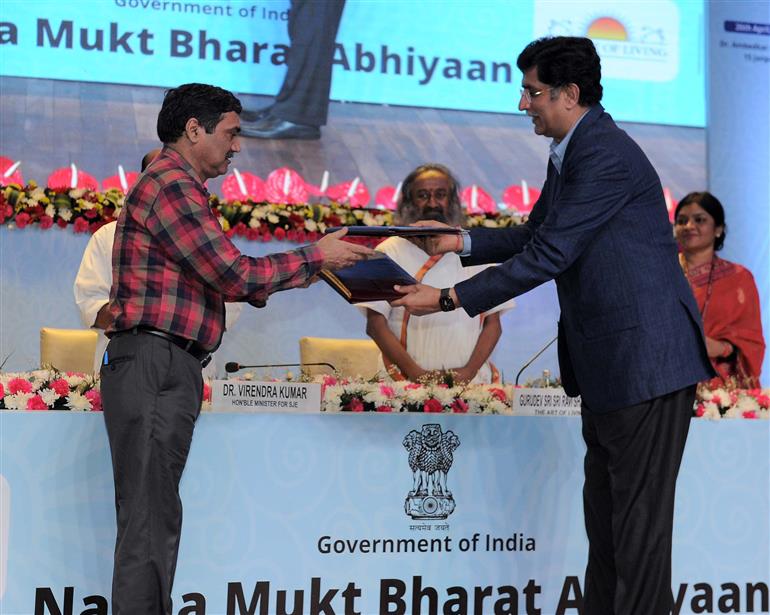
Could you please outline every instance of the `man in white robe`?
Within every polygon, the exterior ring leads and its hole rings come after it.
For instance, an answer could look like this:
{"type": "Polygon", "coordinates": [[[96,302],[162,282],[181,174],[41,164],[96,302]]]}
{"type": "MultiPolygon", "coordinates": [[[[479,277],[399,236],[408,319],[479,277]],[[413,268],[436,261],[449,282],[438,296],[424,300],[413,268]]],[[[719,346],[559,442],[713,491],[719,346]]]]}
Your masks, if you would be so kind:
{"type": "MultiPolygon", "coordinates": [[[[428,317],[410,318],[403,308],[391,307],[386,301],[357,304],[367,317],[367,333],[377,344],[381,352],[380,360],[383,373],[387,372],[394,379],[416,380],[438,376],[443,371],[453,371],[456,380],[464,382],[489,383],[500,379],[489,359],[502,331],[499,315],[515,305],[511,300],[482,315],[471,318],[462,310],[436,313],[428,317]]],[[[447,167],[436,164],[426,164],[417,168],[403,181],[396,222],[405,225],[420,220],[435,220],[458,226],[463,219],[457,182],[447,167]]],[[[380,244],[376,249],[386,254],[419,281],[438,288],[451,287],[477,273],[487,266],[463,267],[458,254],[450,253],[431,258],[422,248],[420,240],[392,237],[380,244]]]]}

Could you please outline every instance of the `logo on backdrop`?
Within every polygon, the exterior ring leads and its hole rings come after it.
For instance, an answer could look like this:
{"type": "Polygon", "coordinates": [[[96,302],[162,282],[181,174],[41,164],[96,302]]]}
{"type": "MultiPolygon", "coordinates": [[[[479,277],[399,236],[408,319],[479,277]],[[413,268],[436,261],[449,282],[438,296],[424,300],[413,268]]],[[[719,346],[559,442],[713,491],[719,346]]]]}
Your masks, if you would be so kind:
{"type": "Polygon", "coordinates": [[[608,12],[606,2],[580,2],[544,0],[535,0],[534,32],[535,36],[585,36],[592,39],[602,60],[602,77],[662,82],[675,80],[679,69],[679,10],[670,0],[648,4],[634,3],[617,4],[608,12]]]}
{"type": "Polygon", "coordinates": [[[407,495],[405,503],[405,513],[413,519],[445,519],[455,510],[455,501],[448,487],[448,474],[453,462],[453,452],[461,445],[458,436],[452,431],[442,432],[441,424],[423,424],[421,431],[412,430],[404,437],[403,444],[408,452],[408,460],[413,476],[412,488],[407,495]]]}

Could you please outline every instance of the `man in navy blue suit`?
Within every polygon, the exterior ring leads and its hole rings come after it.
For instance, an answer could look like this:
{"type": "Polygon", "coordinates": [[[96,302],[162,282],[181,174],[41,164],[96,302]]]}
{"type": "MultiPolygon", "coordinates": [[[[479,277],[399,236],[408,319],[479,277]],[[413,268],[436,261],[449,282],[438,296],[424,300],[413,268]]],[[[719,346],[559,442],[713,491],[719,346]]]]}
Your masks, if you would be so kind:
{"type": "Polygon", "coordinates": [[[517,64],[523,75],[519,108],[532,118],[535,133],[552,139],[546,183],[526,225],[508,229],[474,229],[458,240],[444,235],[433,242],[434,253],[458,250],[465,264],[502,263],[450,288],[441,290],[422,285],[400,288],[405,297],[393,302],[418,315],[462,307],[471,317],[552,279],[556,282],[560,306],[559,357],[562,380],[567,394],[582,396],[582,429],[587,448],[585,459],[584,510],[589,552],[585,578],[583,615],[663,615],[671,612],[671,552],[675,485],[692,413],[696,383],[713,376],[707,356],[699,311],[677,261],[676,250],[659,177],[637,144],[616,125],[600,104],[602,94],[600,61],[592,42],[588,38],[558,37],[535,40],[518,57],[517,64]]]}

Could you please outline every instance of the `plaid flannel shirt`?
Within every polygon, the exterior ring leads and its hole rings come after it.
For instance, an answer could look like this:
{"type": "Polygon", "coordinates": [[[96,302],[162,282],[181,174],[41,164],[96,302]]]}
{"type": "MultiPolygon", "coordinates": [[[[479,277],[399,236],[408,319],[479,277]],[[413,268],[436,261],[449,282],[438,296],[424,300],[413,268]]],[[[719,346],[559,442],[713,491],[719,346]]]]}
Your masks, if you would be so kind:
{"type": "Polygon", "coordinates": [[[224,301],[248,301],[261,307],[273,292],[303,285],[322,268],[321,250],[312,246],[259,258],[242,255],[224,233],[208,202],[208,193],[187,161],[172,148],[166,146],[129,193],[118,219],[113,254],[113,282],[110,295],[110,310],[115,318],[107,333],[131,329],[137,326],[147,326],[197,342],[206,350],[213,351],[219,346],[224,328],[224,301]]]}

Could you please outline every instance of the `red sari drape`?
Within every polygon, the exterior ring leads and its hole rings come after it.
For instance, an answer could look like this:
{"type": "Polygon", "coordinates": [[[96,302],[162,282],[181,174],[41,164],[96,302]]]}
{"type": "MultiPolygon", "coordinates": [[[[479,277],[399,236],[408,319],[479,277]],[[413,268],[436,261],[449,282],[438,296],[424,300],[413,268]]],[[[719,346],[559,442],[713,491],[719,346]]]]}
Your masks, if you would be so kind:
{"type": "Polygon", "coordinates": [[[759,379],[765,348],[760,315],[759,295],[752,274],[742,266],[714,256],[713,268],[709,262],[688,271],[688,279],[703,317],[705,336],[728,342],[736,349],[732,356],[712,359],[712,363],[719,376],[712,384],[719,384],[719,379],[724,382],[735,381],[741,386],[751,388],[759,386],[759,379]],[[709,277],[712,288],[709,298],[709,277]]]}

